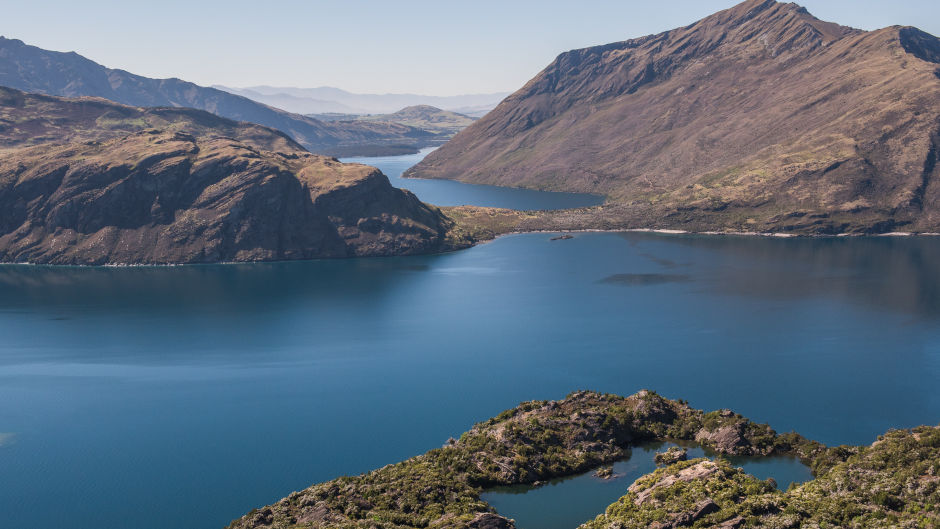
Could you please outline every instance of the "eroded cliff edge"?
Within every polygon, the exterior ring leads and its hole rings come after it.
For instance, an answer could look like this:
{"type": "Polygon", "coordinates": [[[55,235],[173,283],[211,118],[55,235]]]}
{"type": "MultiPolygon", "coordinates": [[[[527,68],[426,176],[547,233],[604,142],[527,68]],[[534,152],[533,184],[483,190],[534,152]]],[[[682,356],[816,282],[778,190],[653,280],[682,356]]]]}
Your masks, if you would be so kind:
{"type": "Polygon", "coordinates": [[[29,94],[0,88],[0,212],[0,262],[88,265],[115,264],[173,264],[398,255],[443,251],[468,244],[449,236],[453,223],[438,209],[421,202],[410,192],[394,188],[380,171],[369,166],[341,163],[332,158],[310,154],[284,134],[266,127],[236,122],[192,109],[141,109],[92,98],[69,99],[29,94]]]}

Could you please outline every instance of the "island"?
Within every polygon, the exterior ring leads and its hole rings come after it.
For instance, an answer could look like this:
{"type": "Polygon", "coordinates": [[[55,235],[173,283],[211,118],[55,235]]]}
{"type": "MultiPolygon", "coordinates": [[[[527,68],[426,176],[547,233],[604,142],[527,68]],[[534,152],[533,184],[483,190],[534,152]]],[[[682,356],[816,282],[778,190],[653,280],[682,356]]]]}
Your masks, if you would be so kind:
{"type": "Polygon", "coordinates": [[[514,521],[499,514],[480,498],[484,491],[493,487],[536,483],[605,466],[628,456],[630,447],[651,440],[696,441],[720,454],[761,456],[790,453],[811,467],[816,479],[781,492],[771,480],[759,480],[721,458],[675,461],[637,480],[623,497],[583,525],[583,529],[710,527],[726,529],[749,527],[937,527],[940,515],[940,426],[886,432],[869,446],[826,446],[795,433],[779,434],[768,425],[756,423],[727,409],[705,413],[680,400],[671,400],[646,389],[628,397],[585,391],[574,392],[561,401],[527,401],[469,429],[466,433],[422,455],[357,476],[342,477],[292,493],[273,505],[253,510],[229,525],[228,529],[283,529],[377,527],[390,529],[435,528],[514,529],[514,521]]]}

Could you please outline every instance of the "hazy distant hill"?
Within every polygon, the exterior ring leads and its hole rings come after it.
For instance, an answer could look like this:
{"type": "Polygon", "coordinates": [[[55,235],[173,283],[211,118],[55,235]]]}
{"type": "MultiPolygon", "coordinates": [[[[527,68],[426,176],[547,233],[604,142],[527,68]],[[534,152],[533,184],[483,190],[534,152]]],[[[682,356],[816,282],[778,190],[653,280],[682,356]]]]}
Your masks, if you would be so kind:
{"type": "Polygon", "coordinates": [[[217,85],[216,88],[247,97],[254,100],[293,112],[308,114],[332,113],[367,114],[389,114],[405,107],[426,105],[457,112],[483,113],[495,107],[509,93],[474,94],[451,96],[429,96],[413,94],[358,94],[331,87],[304,88],[260,86],[241,88],[232,88],[217,85]]]}
{"type": "Polygon", "coordinates": [[[73,52],[66,53],[50,51],[27,45],[20,41],[0,37],[0,85],[31,92],[70,97],[89,96],[101,97],[117,102],[140,107],[149,106],[190,107],[205,110],[223,117],[260,124],[283,131],[313,152],[328,154],[358,154],[412,152],[432,139],[432,135],[420,130],[397,124],[363,122],[351,123],[327,123],[272,107],[218,89],[202,87],[179,79],[151,79],[120,70],[107,68],[73,52]]]}
{"type": "Polygon", "coordinates": [[[409,192],[393,187],[379,169],[310,154],[280,131],[187,108],[136,108],[97,98],[72,99],[29,93],[0,87],[0,240],[0,262],[76,264],[200,263],[226,261],[256,261],[421,253],[449,249],[446,237],[453,223],[436,208],[424,204],[409,192]]]}
{"type": "Polygon", "coordinates": [[[427,105],[418,105],[405,108],[390,114],[376,114],[364,115],[335,113],[315,114],[309,116],[324,121],[341,121],[352,120],[395,123],[413,127],[435,134],[443,140],[448,139],[474,122],[475,118],[427,105]]]}
{"type": "Polygon", "coordinates": [[[306,115],[328,113],[353,114],[357,115],[365,112],[360,109],[334,101],[292,95],[283,93],[265,94],[249,89],[234,89],[216,85],[214,88],[245,97],[254,101],[292,112],[306,115]]]}
{"type": "Polygon", "coordinates": [[[606,194],[614,204],[603,209],[606,227],[653,227],[703,230],[832,232],[940,231],[940,39],[908,26],[866,32],[818,20],[797,4],[750,0],[686,27],[633,40],[566,52],[482,119],[470,126],[407,173],[413,177],[457,179],[468,182],[606,194]]]}

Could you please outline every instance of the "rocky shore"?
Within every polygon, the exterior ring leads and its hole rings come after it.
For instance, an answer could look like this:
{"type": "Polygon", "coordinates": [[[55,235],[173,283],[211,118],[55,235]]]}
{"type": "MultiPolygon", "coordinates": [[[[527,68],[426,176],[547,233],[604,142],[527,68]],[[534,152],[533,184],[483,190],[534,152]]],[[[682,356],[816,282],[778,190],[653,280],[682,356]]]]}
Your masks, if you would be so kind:
{"type": "Polygon", "coordinates": [[[631,446],[651,440],[694,440],[720,454],[733,455],[793,454],[812,467],[817,479],[781,493],[770,480],[759,480],[721,460],[678,461],[636,481],[625,496],[583,527],[587,529],[702,527],[870,527],[874,526],[933,527],[940,522],[936,508],[940,501],[940,427],[890,432],[869,447],[827,447],[794,433],[782,434],[725,409],[708,413],[646,390],[628,397],[588,392],[575,392],[563,400],[526,402],[474,427],[459,438],[425,454],[359,476],[343,477],[293,493],[273,505],[253,510],[230,525],[229,529],[268,528],[469,528],[506,529],[515,527],[513,520],[502,517],[479,497],[489,487],[535,483],[598,468],[627,457],[631,446]]]}

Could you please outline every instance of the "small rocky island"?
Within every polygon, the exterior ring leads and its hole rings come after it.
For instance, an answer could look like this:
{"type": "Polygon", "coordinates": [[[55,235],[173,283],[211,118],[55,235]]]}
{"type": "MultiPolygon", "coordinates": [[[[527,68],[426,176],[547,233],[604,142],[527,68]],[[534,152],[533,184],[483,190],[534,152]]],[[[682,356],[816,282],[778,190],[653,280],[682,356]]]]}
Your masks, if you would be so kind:
{"type": "Polygon", "coordinates": [[[655,453],[654,462],[658,465],[668,466],[688,459],[687,450],[677,447],[672,447],[663,452],[655,453]]]}
{"type": "Polygon", "coordinates": [[[787,491],[778,491],[772,479],[759,480],[721,458],[666,462],[667,466],[637,480],[625,495],[592,520],[584,520],[583,529],[674,528],[921,527],[938,527],[940,517],[940,426],[888,432],[870,446],[828,447],[794,433],[778,434],[769,425],[758,424],[727,410],[707,413],[646,390],[628,397],[579,391],[560,401],[533,401],[524,403],[470,429],[457,440],[419,456],[359,476],[338,478],[291,494],[273,505],[254,510],[230,524],[229,529],[270,528],[441,528],[512,529],[515,522],[496,513],[479,495],[490,487],[529,484],[603,467],[628,456],[631,446],[654,440],[696,441],[721,455],[749,455],[792,454],[810,466],[817,478],[787,491]]]}

